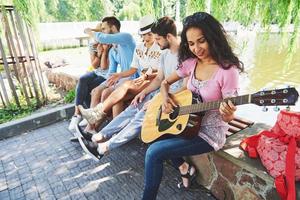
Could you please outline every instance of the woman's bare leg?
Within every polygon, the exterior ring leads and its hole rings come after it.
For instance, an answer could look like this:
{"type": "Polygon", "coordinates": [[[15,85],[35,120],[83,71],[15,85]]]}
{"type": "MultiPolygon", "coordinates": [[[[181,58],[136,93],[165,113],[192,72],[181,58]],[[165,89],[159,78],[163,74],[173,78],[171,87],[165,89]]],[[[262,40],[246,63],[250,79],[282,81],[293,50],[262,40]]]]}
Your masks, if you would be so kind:
{"type": "Polygon", "coordinates": [[[80,115],[80,110],[79,112],[78,106],[75,105],[75,109],[74,116],[76,116],[80,115]]]}
{"type": "Polygon", "coordinates": [[[114,118],[121,113],[124,109],[124,103],[123,101],[119,101],[119,102],[114,105],[113,104],[112,111],[112,117],[114,118]]]}
{"type": "MultiPolygon", "coordinates": [[[[90,108],[94,108],[96,105],[100,103],[102,93],[105,89],[105,87],[101,85],[99,85],[99,86],[93,89],[91,93],[91,103],[90,108]]],[[[85,127],[85,131],[90,132],[94,132],[96,129],[97,125],[93,124],[88,124],[86,128],[85,127]]],[[[78,107],[77,109],[79,110],[78,107]]]]}
{"type": "Polygon", "coordinates": [[[146,81],[140,85],[136,85],[135,86],[134,81],[130,80],[125,82],[113,91],[103,102],[103,110],[104,112],[108,112],[113,106],[125,98],[128,93],[130,92],[131,95],[135,95],[139,93],[141,91],[148,85],[149,85],[149,80],[148,82],[146,81]]]}
{"type": "Polygon", "coordinates": [[[103,103],[110,95],[110,94],[115,90],[111,87],[104,89],[101,96],[101,101],[99,101],[103,103]]]}
{"type": "MultiPolygon", "coordinates": [[[[127,81],[123,84],[120,86],[113,93],[113,88],[107,88],[102,91],[101,101],[104,103],[99,104],[93,108],[89,109],[84,109],[83,107],[79,107],[80,110],[82,115],[90,124],[94,124],[98,122],[99,124],[103,122],[106,117],[108,112],[111,110],[112,106],[116,104],[118,102],[125,99],[126,96],[131,95],[135,95],[143,89],[148,85],[149,85],[150,81],[144,81],[140,84],[135,84],[137,83],[133,80],[134,81],[127,81]]],[[[116,111],[119,112],[121,111],[116,111]]]]}
{"type": "Polygon", "coordinates": [[[105,89],[105,87],[101,85],[99,85],[99,86],[93,89],[91,93],[91,103],[90,108],[93,108],[94,107],[101,102],[101,98],[102,94],[105,89]]]}

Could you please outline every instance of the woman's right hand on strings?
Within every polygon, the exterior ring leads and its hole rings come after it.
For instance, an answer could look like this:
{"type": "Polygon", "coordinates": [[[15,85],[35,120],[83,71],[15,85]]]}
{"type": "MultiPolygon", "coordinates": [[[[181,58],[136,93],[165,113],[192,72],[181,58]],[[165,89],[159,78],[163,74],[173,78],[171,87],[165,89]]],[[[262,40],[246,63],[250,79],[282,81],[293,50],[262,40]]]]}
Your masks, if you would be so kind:
{"type": "Polygon", "coordinates": [[[162,109],[163,113],[168,114],[173,112],[174,110],[173,108],[177,106],[173,99],[169,96],[165,97],[163,99],[162,109]]]}

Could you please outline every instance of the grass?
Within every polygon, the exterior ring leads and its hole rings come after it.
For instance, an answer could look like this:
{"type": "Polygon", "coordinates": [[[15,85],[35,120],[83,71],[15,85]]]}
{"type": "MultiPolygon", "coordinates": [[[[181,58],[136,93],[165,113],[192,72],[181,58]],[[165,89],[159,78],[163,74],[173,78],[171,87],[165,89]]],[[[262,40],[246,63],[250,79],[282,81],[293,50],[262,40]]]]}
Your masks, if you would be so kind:
{"type": "Polygon", "coordinates": [[[30,114],[34,111],[36,110],[36,105],[35,101],[32,101],[30,106],[24,105],[23,103],[25,102],[22,102],[21,107],[20,109],[15,103],[13,103],[5,107],[0,109],[0,124],[17,119],[21,118],[30,114]]]}
{"type": "Polygon", "coordinates": [[[11,104],[5,107],[4,107],[0,105],[0,124],[14,120],[25,117],[39,110],[42,111],[46,109],[52,108],[57,106],[57,105],[66,103],[70,103],[74,102],[75,96],[75,89],[68,91],[67,93],[63,91],[59,91],[54,87],[50,87],[50,90],[48,90],[48,99],[47,104],[42,106],[43,107],[38,108],[35,99],[31,99],[30,101],[31,105],[29,107],[26,103],[24,98],[19,98],[21,106],[21,108],[18,107],[15,103],[11,103],[11,104]]]}
{"type": "Polygon", "coordinates": [[[66,103],[70,103],[74,102],[75,97],[76,93],[75,95],[75,89],[71,89],[73,90],[68,91],[64,98],[64,100],[66,103]]]}

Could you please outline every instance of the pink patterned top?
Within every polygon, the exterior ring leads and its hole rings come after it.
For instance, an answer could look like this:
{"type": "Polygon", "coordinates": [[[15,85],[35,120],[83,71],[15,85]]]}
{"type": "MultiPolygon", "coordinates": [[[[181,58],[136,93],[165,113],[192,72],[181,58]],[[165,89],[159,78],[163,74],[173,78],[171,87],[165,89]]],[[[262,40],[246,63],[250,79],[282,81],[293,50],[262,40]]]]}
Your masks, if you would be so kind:
{"type": "MultiPolygon", "coordinates": [[[[181,64],[177,70],[177,75],[183,78],[190,76],[187,84],[187,88],[196,94],[200,94],[204,102],[216,101],[228,97],[237,96],[238,92],[238,82],[239,76],[237,67],[231,67],[230,69],[226,70],[220,67],[211,78],[212,79],[201,81],[196,79],[194,74],[197,63],[197,58],[190,58],[185,61],[181,64]]],[[[226,137],[226,133],[228,129],[228,124],[223,121],[221,116],[218,110],[210,110],[212,111],[207,111],[202,119],[201,126],[198,135],[210,144],[216,151],[222,148],[225,143],[226,137]]]]}

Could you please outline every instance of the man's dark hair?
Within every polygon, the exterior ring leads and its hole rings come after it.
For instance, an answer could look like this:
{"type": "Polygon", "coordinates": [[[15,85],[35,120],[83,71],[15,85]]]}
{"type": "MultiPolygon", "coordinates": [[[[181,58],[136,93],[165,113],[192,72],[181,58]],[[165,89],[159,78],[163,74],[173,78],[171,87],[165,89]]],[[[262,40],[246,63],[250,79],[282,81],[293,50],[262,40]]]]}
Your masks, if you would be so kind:
{"type": "Polygon", "coordinates": [[[110,26],[116,25],[115,26],[119,32],[120,30],[121,24],[119,20],[115,17],[113,16],[109,16],[111,17],[106,17],[102,19],[102,22],[108,22],[106,23],[110,26]]]}
{"type": "Polygon", "coordinates": [[[169,17],[163,17],[159,19],[155,22],[151,29],[151,32],[160,36],[166,37],[168,33],[172,34],[173,36],[177,36],[177,29],[174,20],[169,17]]]}

